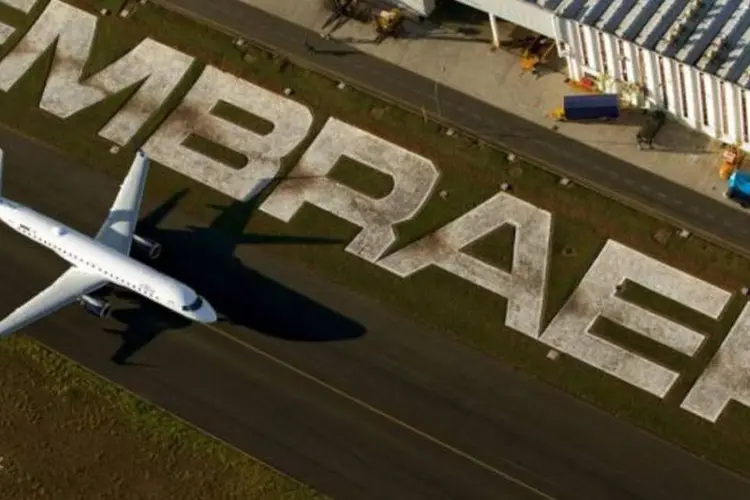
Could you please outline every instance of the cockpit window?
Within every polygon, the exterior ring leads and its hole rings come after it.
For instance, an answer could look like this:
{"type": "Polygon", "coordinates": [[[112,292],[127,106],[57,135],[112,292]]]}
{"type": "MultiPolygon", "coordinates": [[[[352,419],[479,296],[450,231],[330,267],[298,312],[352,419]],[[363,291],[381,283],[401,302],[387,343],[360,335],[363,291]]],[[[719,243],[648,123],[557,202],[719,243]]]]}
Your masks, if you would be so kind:
{"type": "Polygon", "coordinates": [[[182,307],[182,311],[190,312],[198,310],[202,305],[203,301],[202,297],[198,296],[194,302],[188,305],[182,307]]]}

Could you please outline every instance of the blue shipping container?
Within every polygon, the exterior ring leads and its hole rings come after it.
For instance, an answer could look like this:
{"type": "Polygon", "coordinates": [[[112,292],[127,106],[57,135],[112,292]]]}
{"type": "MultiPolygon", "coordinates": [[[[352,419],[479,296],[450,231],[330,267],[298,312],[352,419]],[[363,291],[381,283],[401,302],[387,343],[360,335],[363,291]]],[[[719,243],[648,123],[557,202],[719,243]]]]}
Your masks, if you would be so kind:
{"type": "Polygon", "coordinates": [[[728,198],[733,199],[741,203],[750,203],[750,174],[745,171],[735,171],[730,176],[727,183],[727,190],[726,194],[728,198]]]}
{"type": "Polygon", "coordinates": [[[617,118],[619,115],[619,100],[617,94],[585,94],[581,95],[574,95],[564,96],[563,106],[565,119],[570,120],[585,120],[609,118],[617,118]]]}

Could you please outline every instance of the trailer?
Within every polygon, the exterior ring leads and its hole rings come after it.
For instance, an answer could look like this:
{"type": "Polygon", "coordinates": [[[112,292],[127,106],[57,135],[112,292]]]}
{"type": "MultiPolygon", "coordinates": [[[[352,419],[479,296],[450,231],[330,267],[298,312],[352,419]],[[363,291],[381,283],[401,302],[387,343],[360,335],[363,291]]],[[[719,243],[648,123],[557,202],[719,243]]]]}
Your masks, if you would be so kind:
{"type": "Polygon", "coordinates": [[[559,120],[604,120],[615,119],[619,117],[619,98],[617,94],[580,94],[564,96],[563,101],[563,107],[558,109],[553,112],[553,117],[559,120]]]}

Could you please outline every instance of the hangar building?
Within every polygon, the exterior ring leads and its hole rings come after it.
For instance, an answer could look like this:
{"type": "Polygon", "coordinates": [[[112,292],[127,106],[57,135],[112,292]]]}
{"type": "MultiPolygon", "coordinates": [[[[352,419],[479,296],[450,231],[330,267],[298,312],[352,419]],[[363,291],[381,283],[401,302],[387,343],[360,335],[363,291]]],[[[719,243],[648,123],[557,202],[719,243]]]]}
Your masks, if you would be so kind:
{"type": "MultiPolygon", "coordinates": [[[[750,152],[750,116],[748,106],[750,98],[750,0],[456,0],[489,14],[495,45],[499,44],[497,17],[554,39],[561,57],[566,59],[570,78],[579,81],[589,78],[596,79],[611,91],[616,90],[639,106],[665,109],[675,118],[689,126],[726,143],[738,145],[750,152]]],[[[399,0],[427,16],[434,7],[434,0],[399,0]]]]}

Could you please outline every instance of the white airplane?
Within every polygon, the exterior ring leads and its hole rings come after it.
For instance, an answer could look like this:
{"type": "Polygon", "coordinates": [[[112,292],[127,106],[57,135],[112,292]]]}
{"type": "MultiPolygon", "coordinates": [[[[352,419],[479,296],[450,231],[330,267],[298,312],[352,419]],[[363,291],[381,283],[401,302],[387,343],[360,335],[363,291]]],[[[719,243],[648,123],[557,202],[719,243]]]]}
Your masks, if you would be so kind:
{"type": "Polygon", "coordinates": [[[0,321],[0,336],[6,336],[74,302],[79,302],[89,314],[102,318],[108,316],[111,307],[106,301],[90,296],[96,291],[110,284],[133,291],[193,321],[208,323],[216,321],[217,315],[211,305],[188,286],[129,257],[132,244],[145,251],[152,260],[158,258],[161,252],[161,244],[134,234],[148,170],[149,160],[142,151],[138,152],[103,225],[96,236],[92,238],[19,204],[1,196],[2,182],[3,155],[0,149],[0,220],[16,231],[50,249],[72,265],[48,287],[0,321]]]}

